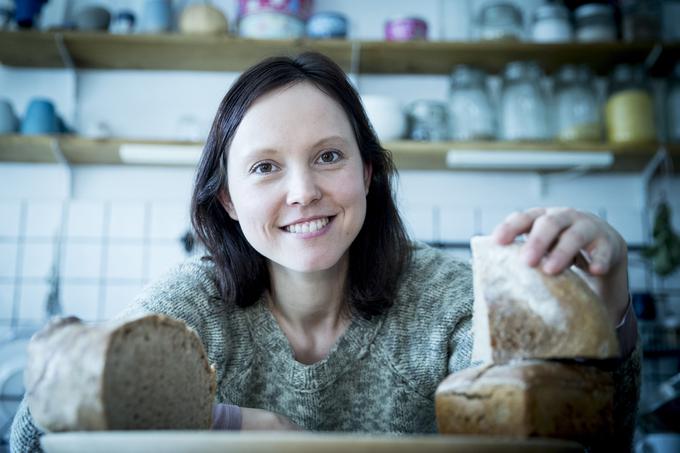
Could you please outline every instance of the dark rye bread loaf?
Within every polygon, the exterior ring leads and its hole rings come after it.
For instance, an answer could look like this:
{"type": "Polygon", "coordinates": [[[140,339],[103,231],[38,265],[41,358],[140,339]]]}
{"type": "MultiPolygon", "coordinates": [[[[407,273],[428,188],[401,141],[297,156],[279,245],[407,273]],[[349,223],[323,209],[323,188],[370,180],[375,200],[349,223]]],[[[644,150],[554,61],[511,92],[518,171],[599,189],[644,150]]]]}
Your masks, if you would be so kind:
{"type": "Polygon", "coordinates": [[[522,360],[505,364],[485,364],[452,374],[440,384],[435,394],[438,428],[441,433],[460,434],[499,435],[517,437],[551,437],[575,440],[592,447],[602,445],[614,435],[613,412],[613,401],[614,387],[611,374],[591,366],[534,360],[522,360]]]}
{"type": "Polygon", "coordinates": [[[554,276],[544,274],[539,268],[531,268],[521,259],[520,252],[521,244],[499,245],[489,236],[472,237],[474,304],[473,323],[474,339],[472,355],[472,362],[504,362],[521,358],[581,358],[602,359],[618,357],[620,352],[617,336],[603,303],[582,278],[569,268],[554,276]]]}
{"type": "Polygon", "coordinates": [[[98,430],[185,429],[209,429],[211,425],[212,405],[216,388],[214,369],[209,365],[203,346],[197,334],[182,322],[162,315],[150,315],[135,319],[119,320],[94,326],[84,324],[76,318],[66,318],[52,322],[32,339],[28,348],[29,357],[25,375],[28,406],[37,425],[48,431],[98,430]]]}

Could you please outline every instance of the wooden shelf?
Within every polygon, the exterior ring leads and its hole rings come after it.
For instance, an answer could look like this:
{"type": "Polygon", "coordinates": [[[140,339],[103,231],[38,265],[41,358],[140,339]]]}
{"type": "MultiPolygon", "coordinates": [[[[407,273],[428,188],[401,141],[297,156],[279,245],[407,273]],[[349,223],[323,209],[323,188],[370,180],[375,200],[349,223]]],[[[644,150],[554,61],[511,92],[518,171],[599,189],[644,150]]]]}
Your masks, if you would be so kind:
{"type": "MultiPolygon", "coordinates": [[[[269,55],[294,55],[306,50],[320,51],[332,58],[346,71],[357,70],[361,73],[382,74],[448,74],[456,63],[474,65],[493,73],[498,73],[508,62],[518,60],[537,60],[548,74],[565,63],[585,63],[599,74],[606,74],[618,63],[642,63],[654,48],[654,43],[634,43],[550,44],[495,42],[398,42],[330,40],[255,40],[230,37],[192,36],[177,34],[149,35],[113,35],[105,33],[13,31],[1,31],[0,36],[0,63],[8,66],[70,68],[71,60],[75,68],[219,71],[241,71],[269,55]],[[352,67],[353,54],[356,59],[356,68],[352,67]]],[[[655,74],[666,74],[680,57],[680,43],[663,45],[654,69],[655,74]]]]}
{"type": "MultiPolygon", "coordinates": [[[[566,144],[554,142],[418,142],[403,140],[383,144],[392,152],[397,168],[404,170],[458,170],[454,168],[448,168],[446,162],[447,153],[466,152],[470,150],[489,151],[521,151],[541,153],[546,151],[563,152],[603,152],[608,151],[614,153],[614,163],[612,167],[601,171],[637,172],[643,169],[657,150],[657,144],[649,144],[632,147],[601,143],[588,143],[566,144]]],[[[176,148],[173,152],[182,154],[182,149],[177,150],[176,146],[187,146],[186,156],[194,152],[191,148],[201,147],[202,143],[192,142],[157,141],[115,138],[102,140],[92,139],[69,135],[43,136],[0,135],[0,162],[57,163],[60,151],[70,164],[78,165],[97,164],[127,164],[121,159],[120,148],[122,144],[166,145],[170,148],[176,148]]],[[[672,145],[667,148],[676,166],[680,166],[680,145],[672,145]]],[[[167,163],[148,162],[147,165],[192,166],[186,163],[167,163]]],[[[521,167],[514,170],[529,170],[521,167]]],[[[492,166],[485,170],[496,170],[492,166]]],[[[508,170],[500,167],[497,170],[508,170]]],[[[144,165],[138,162],[134,165],[144,165]]],[[[544,171],[539,168],[534,171],[544,171]]]]}

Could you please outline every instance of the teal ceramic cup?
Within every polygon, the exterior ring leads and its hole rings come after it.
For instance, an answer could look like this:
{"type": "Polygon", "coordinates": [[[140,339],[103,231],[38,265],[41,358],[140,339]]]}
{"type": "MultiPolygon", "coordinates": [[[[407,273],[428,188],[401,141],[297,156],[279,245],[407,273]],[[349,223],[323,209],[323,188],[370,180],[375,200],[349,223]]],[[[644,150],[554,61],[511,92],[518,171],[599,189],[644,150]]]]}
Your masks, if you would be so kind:
{"type": "Polygon", "coordinates": [[[50,100],[43,98],[35,98],[31,100],[21,124],[20,133],[26,135],[32,135],[53,134],[59,132],[59,123],[54,104],[50,100]]]}
{"type": "Polygon", "coordinates": [[[10,134],[15,133],[18,129],[19,121],[9,100],[5,99],[0,99],[0,134],[10,134]]]}

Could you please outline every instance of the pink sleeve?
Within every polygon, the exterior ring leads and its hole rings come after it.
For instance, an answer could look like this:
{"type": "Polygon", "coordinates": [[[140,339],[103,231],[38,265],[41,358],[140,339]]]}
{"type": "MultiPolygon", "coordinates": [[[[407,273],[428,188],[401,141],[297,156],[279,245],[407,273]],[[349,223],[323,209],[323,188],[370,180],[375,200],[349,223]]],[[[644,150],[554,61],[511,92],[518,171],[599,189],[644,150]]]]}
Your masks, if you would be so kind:
{"type": "Polygon", "coordinates": [[[213,417],[212,430],[240,430],[242,425],[242,418],[241,409],[239,406],[220,403],[213,405],[212,411],[213,417]]]}

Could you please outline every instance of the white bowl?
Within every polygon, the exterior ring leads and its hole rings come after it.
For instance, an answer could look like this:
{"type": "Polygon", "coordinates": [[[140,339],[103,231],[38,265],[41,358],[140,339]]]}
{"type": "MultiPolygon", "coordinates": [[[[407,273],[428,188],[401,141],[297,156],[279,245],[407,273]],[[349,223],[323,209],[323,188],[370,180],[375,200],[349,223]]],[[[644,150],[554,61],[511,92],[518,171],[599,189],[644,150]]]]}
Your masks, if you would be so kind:
{"type": "Polygon", "coordinates": [[[363,95],[362,100],[367,115],[380,141],[387,141],[400,139],[404,136],[407,126],[402,104],[397,100],[388,96],[370,95],[363,95]]]}

